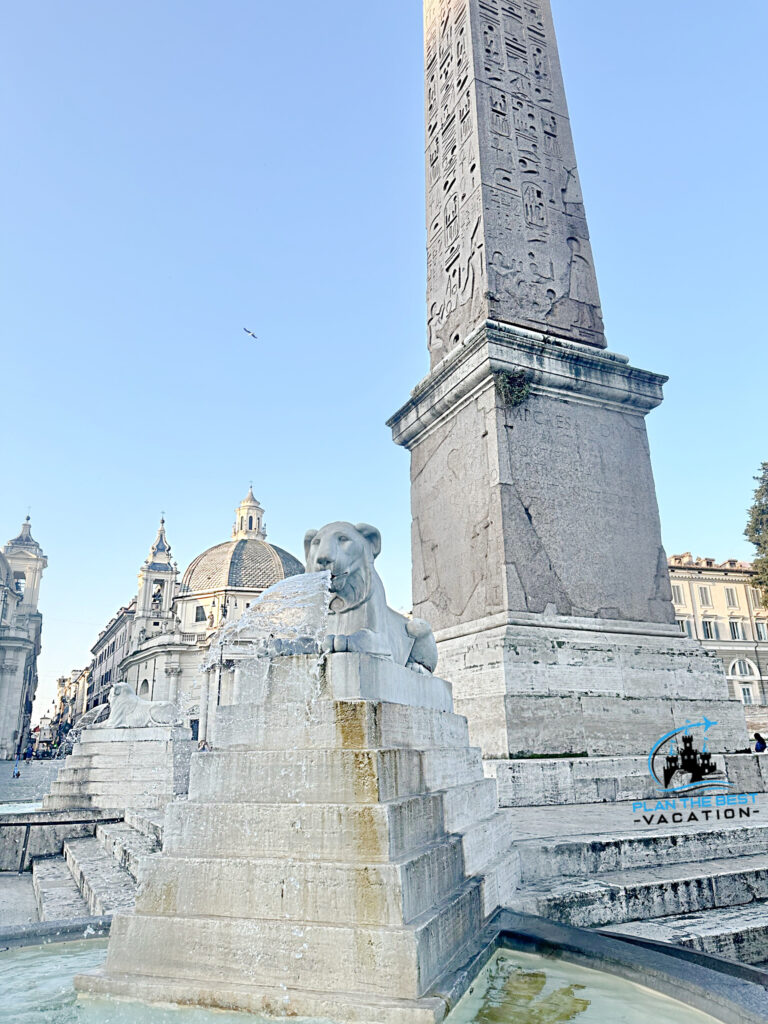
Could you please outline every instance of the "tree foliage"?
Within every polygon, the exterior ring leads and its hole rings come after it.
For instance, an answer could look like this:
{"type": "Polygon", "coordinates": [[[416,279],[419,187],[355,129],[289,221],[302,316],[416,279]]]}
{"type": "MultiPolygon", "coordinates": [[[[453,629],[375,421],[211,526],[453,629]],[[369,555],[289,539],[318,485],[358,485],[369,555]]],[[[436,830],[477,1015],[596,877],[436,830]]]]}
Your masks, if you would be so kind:
{"type": "Polygon", "coordinates": [[[754,493],[754,500],[748,512],[748,519],[745,531],[745,537],[756,547],[757,555],[754,561],[755,575],[753,581],[755,586],[761,589],[764,607],[768,607],[768,462],[763,462],[761,468],[760,475],[754,478],[758,485],[754,493]]]}

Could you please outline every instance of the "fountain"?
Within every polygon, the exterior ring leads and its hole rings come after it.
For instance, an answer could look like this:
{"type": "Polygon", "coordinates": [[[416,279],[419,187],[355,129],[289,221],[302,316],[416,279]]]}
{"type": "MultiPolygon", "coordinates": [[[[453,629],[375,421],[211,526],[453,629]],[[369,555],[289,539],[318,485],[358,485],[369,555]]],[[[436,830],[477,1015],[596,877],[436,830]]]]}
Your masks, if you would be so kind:
{"type": "Polygon", "coordinates": [[[94,943],[6,952],[0,967],[13,993],[13,1017],[0,1015],[0,1023],[64,1024],[228,1024],[246,1010],[259,1020],[289,1017],[328,1024],[486,1024],[538,1024],[550,1020],[602,1024],[620,1006],[625,1024],[705,1024],[717,1020],[755,1023],[763,1018],[749,1010],[754,984],[734,1014],[712,1017],[667,997],[676,993],[700,1008],[711,1004],[691,964],[669,971],[670,957],[633,949],[615,938],[541,922],[547,932],[502,910],[519,878],[508,812],[498,811],[494,781],[483,776],[479,751],[469,747],[466,720],[453,713],[450,684],[434,675],[434,641],[428,625],[390,610],[373,563],[382,543],[377,530],[363,524],[336,523],[306,535],[308,573],[270,587],[241,619],[223,628],[210,652],[211,665],[235,662],[234,685],[221,693],[213,722],[213,748],[193,754],[188,798],[175,800],[166,808],[163,853],[145,858],[135,912],[114,915],[108,950],[94,943]],[[664,990],[662,995],[630,983],[636,977],[664,990]],[[16,993],[17,977],[41,998],[16,993]],[[78,1001],[67,983],[74,970],[86,970],[75,978],[78,1001]]]}
{"type": "Polygon", "coordinates": [[[446,1004],[429,992],[513,890],[518,876],[506,822],[497,807],[494,781],[484,779],[480,751],[469,746],[465,720],[452,713],[450,685],[431,674],[437,657],[429,625],[390,610],[373,563],[382,543],[377,530],[364,524],[334,523],[306,537],[309,573],[275,585],[234,625],[224,630],[210,657],[235,660],[233,694],[215,711],[212,750],[193,755],[188,800],[171,803],[166,812],[163,855],[147,861],[133,915],[115,917],[104,971],[76,980],[82,992],[283,1015],[362,1021],[435,1021],[443,1018],[446,1004]]]}

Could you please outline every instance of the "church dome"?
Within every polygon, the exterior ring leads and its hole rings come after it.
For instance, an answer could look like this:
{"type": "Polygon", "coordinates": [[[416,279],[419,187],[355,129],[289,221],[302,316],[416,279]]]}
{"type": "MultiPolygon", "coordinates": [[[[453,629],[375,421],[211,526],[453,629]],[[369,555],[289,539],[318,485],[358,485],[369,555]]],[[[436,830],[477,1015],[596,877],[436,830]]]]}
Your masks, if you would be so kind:
{"type": "Polygon", "coordinates": [[[194,559],[184,574],[181,587],[181,595],[234,588],[246,590],[259,590],[264,589],[288,577],[305,572],[303,564],[290,553],[259,538],[252,537],[236,539],[211,547],[194,559]]]}

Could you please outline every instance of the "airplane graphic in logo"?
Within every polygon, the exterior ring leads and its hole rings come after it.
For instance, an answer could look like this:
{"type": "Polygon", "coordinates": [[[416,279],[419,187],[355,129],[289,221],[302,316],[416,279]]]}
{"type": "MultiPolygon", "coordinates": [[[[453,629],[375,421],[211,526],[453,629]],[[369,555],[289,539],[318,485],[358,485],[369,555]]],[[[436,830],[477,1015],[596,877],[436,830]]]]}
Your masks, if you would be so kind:
{"type": "Polygon", "coordinates": [[[648,770],[658,787],[667,793],[679,793],[700,790],[724,790],[732,785],[712,760],[712,756],[707,747],[707,733],[718,722],[710,720],[704,715],[703,721],[682,726],[667,733],[658,740],[651,749],[648,760],[648,770]],[[703,735],[701,751],[694,747],[694,729],[703,729],[703,735]],[[657,764],[663,756],[663,765],[657,764]]]}

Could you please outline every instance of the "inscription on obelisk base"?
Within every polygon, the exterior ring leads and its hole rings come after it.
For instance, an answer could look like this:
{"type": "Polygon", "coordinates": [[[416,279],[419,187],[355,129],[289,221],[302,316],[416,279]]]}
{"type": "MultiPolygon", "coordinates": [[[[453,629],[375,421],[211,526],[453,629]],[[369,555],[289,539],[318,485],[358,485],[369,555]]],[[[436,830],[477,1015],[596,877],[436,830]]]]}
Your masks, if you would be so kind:
{"type": "Polygon", "coordinates": [[[644,418],[662,399],[664,377],[630,366],[625,358],[606,351],[600,305],[549,3],[543,0],[425,0],[426,134],[428,258],[427,311],[431,371],[390,421],[395,441],[412,455],[413,575],[414,613],[432,623],[438,638],[441,674],[453,681],[457,710],[468,716],[473,739],[490,759],[549,754],[642,755],[662,733],[706,715],[719,721],[714,750],[737,750],[747,745],[743,711],[729,698],[723,669],[675,626],[644,418]]]}

